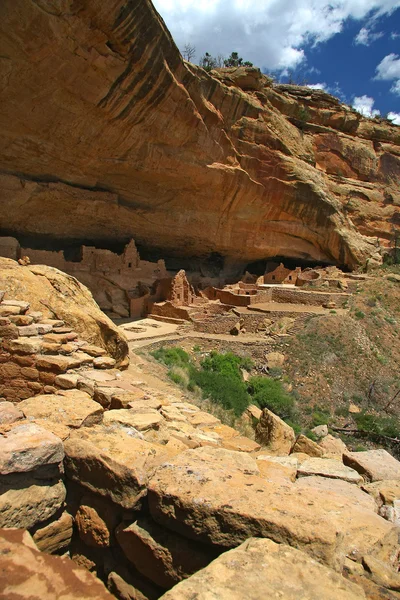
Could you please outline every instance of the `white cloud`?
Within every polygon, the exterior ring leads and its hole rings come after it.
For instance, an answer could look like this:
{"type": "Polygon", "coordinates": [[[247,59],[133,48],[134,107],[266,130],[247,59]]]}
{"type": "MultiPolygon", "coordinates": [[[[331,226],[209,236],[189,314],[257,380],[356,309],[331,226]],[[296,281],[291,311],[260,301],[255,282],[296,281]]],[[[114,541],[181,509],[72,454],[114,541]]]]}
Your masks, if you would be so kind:
{"type": "Polygon", "coordinates": [[[346,20],[351,18],[359,20],[368,18],[370,23],[382,15],[389,15],[400,6],[400,0],[225,0],[154,0],[155,6],[165,20],[179,48],[189,42],[197,48],[197,60],[207,51],[214,55],[227,55],[236,50],[245,60],[249,60],[263,69],[278,70],[293,69],[305,60],[305,45],[323,43],[341,31],[346,20]]]}
{"type": "Polygon", "coordinates": [[[375,79],[380,80],[385,80],[389,81],[394,80],[393,84],[390,91],[395,94],[400,95],[400,58],[397,54],[391,53],[383,58],[379,64],[376,69],[376,74],[375,79]]]}
{"type": "Polygon", "coordinates": [[[354,40],[357,45],[364,45],[368,46],[375,41],[383,36],[383,32],[379,32],[373,33],[369,28],[362,27],[354,40]]]}
{"type": "Polygon", "coordinates": [[[400,96],[400,79],[396,81],[395,81],[390,90],[391,92],[400,96]]]}
{"type": "Polygon", "coordinates": [[[315,84],[307,84],[307,87],[317,90],[322,90],[326,91],[328,86],[327,85],[326,83],[317,83],[315,84]]]}
{"type": "Polygon", "coordinates": [[[393,40],[395,40],[400,37],[400,34],[396,32],[391,32],[390,37],[393,40]]]}
{"type": "Polygon", "coordinates": [[[376,69],[376,74],[375,79],[382,80],[387,80],[400,79],[400,57],[393,53],[391,53],[383,58],[379,64],[376,69]]]}
{"type": "Polygon", "coordinates": [[[354,98],[352,106],[361,114],[366,117],[374,117],[380,114],[380,110],[373,109],[374,99],[366,95],[362,95],[364,96],[354,98]]]}
{"type": "Polygon", "coordinates": [[[400,113],[390,112],[388,114],[388,119],[392,121],[393,124],[400,125],[400,113]]]}

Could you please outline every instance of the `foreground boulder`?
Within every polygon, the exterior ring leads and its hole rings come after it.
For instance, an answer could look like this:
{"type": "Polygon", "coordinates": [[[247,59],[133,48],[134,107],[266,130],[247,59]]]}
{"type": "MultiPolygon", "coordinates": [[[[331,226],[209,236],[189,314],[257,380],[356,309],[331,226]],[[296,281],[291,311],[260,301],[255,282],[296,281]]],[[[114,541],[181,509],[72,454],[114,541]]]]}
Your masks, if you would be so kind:
{"type": "Polygon", "coordinates": [[[124,508],[133,508],[136,502],[145,495],[147,479],[153,471],[155,466],[168,456],[168,452],[161,446],[150,443],[131,435],[134,430],[120,426],[106,426],[99,425],[83,429],[73,433],[64,445],[66,455],[65,464],[67,477],[87,489],[107,499],[124,508]]]}
{"type": "Polygon", "coordinates": [[[28,298],[33,311],[39,311],[49,318],[56,318],[62,320],[79,333],[88,342],[104,348],[117,362],[119,366],[127,363],[128,345],[124,334],[99,308],[88,289],[74,278],[54,268],[41,265],[23,266],[12,260],[0,257],[0,289],[5,290],[9,297],[22,300],[28,298]]]}
{"type": "Polygon", "coordinates": [[[57,599],[70,600],[115,600],[113,596],[107,591],[101,581],[84,569],[79,568],[72,560],[41,553],[30,536],[26,531],[14,529],[0,529],[0,552],[1,558],[0,581],[0,598],[18,599],[27,598],[31,600],[53,600],[57,599]]]}
{"type": "Polygon", "coordinates": [[[148,493],[150,513],[158,523],[189,538],[209,544],[216,544],[227,548],[236,546],[251,536],[266,537],[304,550],[320,561],[337,569],[341,568],[345,555],[361,556],[376,544],[383,541],[394,549],[397,544],[397,537],[392,537],[393,527],[374,512],[359,506],[357,498],[350,504],[348,498],[315,489],[302,489],[289,482],[264,479],[260,473],[256,461],[242,453],[205,447],[183,452],[158,468],[149,482],[148,493]]]}
{"type": "Polygon", "coordinates": [[[264,409],[261,415],[255,431],[256,441],[260,444],[268,449],[270,453],[280,455],[289,454],[295,442],[295,435],[294,430],[275,414],[268,409],[264,409]]]}
{"type": "Polygon", "coordinates": [[[237,548],[223,554],[209,565],[162,596],[162,600],[208,600],[212,599],[225,600],[242,600],[247,597],[253,600],[265,600],[271,598],[281,598],[285,600],[340,600],[365,600],[365,595],[362,589],[328,568],[319,564],[304,553],[283,544],[277,544],[268,539],[259,539],[251,538],[237,548]]]}

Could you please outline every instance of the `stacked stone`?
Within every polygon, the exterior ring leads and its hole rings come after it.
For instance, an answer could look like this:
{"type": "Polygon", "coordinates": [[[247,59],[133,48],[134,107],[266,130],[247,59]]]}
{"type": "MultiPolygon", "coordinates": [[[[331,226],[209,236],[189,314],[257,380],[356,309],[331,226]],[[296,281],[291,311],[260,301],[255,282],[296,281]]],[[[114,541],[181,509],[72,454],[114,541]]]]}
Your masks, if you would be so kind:
{"type": "Polygon", "coordinates": [[[61,320],[43,318],[42,312],[29,312],[29,302],[4,299],[4,292],[0,292],[0,396],[10,401],[17,402],[38,394],[54,393],[58,387],[55,381],[57,375],[89,365],[95,368],[109,368],[115,366],[115,360],[106,356],[106,351],[81,340],[76,333],[61,320]]]}
{"type": "Polygon", "coordinates": [[[72,534],[72,518],[65,510],[66,489],[63,480],[63,465],[64,451],[62,441],[52,433],[37,424],[23,419],[23,413],[8,402],[2,402],[0,409],[0,527],[27,529],[31,532],[39,548],[47,552],[55,552],[64,549],[69,545],[72,534]]]}

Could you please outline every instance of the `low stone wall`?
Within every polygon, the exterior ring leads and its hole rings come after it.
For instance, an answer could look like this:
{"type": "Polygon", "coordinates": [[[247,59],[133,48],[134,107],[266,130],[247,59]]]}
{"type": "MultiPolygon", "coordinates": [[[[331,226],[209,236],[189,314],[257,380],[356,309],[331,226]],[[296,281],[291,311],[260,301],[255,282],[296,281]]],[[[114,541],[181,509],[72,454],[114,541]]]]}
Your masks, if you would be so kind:
{"type": "Polygon", "coordinates": [[[255,296],[246,295],[242,295],[236,294],[226,290],[217,290],[216,295],[217,299],[219,299],[221,303],[226,304],[232,306],[236,306],[245,307],[250,305],[251,299],[255,297],[255,296]]]}
{"type": "Polygon", "coordinates": [[[239,322],[239,318],[236,314],[232,316],[214,316],[214,317],[202,320],[198,320],[194,322],[194,327],[195,331],[212,334],[228,334],[235,325],[239,322]]]}
{"type": "Polygon", "coordinates": [[[335,302],[338,307],[342,307],[344,303],[348,300],[349,294],[344,293],[314,292],[297,289],[277,288],[272,288],[272,301],[282,303],[300,304],[312,306],[321,306],[330,302],[335,302]]]}
{"type": "Polygon", "coordinates": [[[273,289],[272,287],[267,289],[258,291],[257,295],[250,298],[250,305],[263,303],[270,302],[272,301],[273,291],[274,287],[273,289]]]}
{"type": "Polygon", "coordinates": [[[78,334],[65,325],[63,321],[51,319],[43,319],[40,312],[29,312],[29,302],[6,300],[0,302],[0,398],[17,403],[35,395],[55,393],[59,387],[57,380],[58,376],[81,367],[95,366],[99,358],[110,367],[115,366],[115,360],[105,356],[106,350],[79,340],[78,334]]]}

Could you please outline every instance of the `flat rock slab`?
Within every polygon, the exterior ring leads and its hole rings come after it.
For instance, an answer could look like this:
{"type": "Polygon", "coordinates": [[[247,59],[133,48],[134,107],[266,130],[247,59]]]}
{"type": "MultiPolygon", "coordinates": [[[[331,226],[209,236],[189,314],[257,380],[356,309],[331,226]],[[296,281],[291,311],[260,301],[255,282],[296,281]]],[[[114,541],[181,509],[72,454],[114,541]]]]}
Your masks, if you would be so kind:
{"type": "Polygon", "coordinates": [[[207,543],[228,547],[236,546],[251,536],[270,538],[279,543],[287,543],[295,547],[302,548],[321,562],[340,569],[346,554],[350,552],[363,553],[392,532],[393,526],[375,513],[361,508],[356,501],[351,506],[347,499],[315,489],[299,489],[293,484],[267,480],[261,477],[256,461],[247,454],[212,448],[198,448],[183,452],[162,465],[157,469],[148,486],[149,509],[152,517],[160,524],[187,537],[207,543]]]}
{"type": "Polygon", "coordinates": [[[75,357],[58,355],[37,355],[36,365],[38,368],[50,371],[57,373],[63,373],[70,369],[79,367],[82,363],[80,359],[75,357]]]}
{"type": "Polygon", "coordinates": [[[236,600],[250,599],[255,600],[277,599],[288,600],[365,600],[365,594],[359,586],[348,581],[337,573],[311,559],[307,554],[283,544],[277,544],[270,540],[251,538],[238,547],[223,554],[202,570],[179,584],[162,596],[160,600],[236,600]]]}
{"type": "Polygon", "coordinates": [[[132,436],[129,428],[118,426],[108,426],[99,425],[91,428],[85,428],[71,434],[70,438],[64,442],[66,456],[65,461],[67,477],[94,492],[113,501],[124,508],[132,508],[139,499],[144,495],[148,477],[154,472],[154,468],[169,456],[168,451],[165,447],[155,445],[132,436]]]}
{"type": "Polygon", "coordinates": [[[211,426],[220,424],[221,422],[219,419],[208,413],[199,410],[193,413],[183,410],[178,411],[186,418],[189,423],[195,427],[207,426],[211,426]]]}
{"type": "Polygon", "coordinates": [[[358,471],[365,479],[371,482],[383,480],[400,480],[400,462],[396,459],[383,448],[378,450],[374,450],[359,452],[348,452],[343,455],[343,462],[347,465],[358,471]]]}
{"type": "Polygon", "coordinates": [[[138,400],[134,401],[128,403],[128,408],[136,412],[142,412],[146,411],[150,409],[156,410],[158,411],[164,404],[168,404],[168,402],[159,399],[154,397],[150,397],[142,400],[138,400]]]}
{"type": "Polygon", "coordinates": [[[348,499],[351,506],[356,502],[361,507],[376,513],[378,508],[374,498],[354,484],[338,479],[333,479],[325,477],[315,476],[297,478],[296,485],[299,489],[314,488],[330,494],[337,494],[348,499]]]}
{"type": "Polygon", "coordinates": [[[118,392],[113,393],[110,407],[113,409],[128,408],[130,403],[139,400],[145,400],[147,393],[139,388],[135,388],[131,385],[131,389],[127,390],[120,388],[118,392]]]}
{"type": "Polygon", "coordinates": [[[121,409],[117,410],[111,410],[104,413],[104,424],[120,423],[120,424],[135,428],[140,431],[144,431],[150,429],[157,429],[162,421],[164,420],[161,414],[155,410],[148,409],[147,411],[143,410],[142,412],[136,412],[131,409],[121,409]]]}
{"type": "Polygon", "coordinates": [[[2,560],[0,575],[0,597],[5,598],[28,598],[32,600],[53,600],[57,598],[68,600],[116,600],[113,596],[107,591],[102,582],[88,571],[79,567],[69,558],[54,556],[40,552],[27,532],[20,530],[2,530],[0,532],[0,553],[2,560]]]}
{"type": "Polygon", "coordinates": [[[319,446],[323,448],[325,456],[331,458],[336,458],[335,457],[341,461],[344,453],[347,452],[347,447],[344,442],[340,439],[329,434],[318,442],[319,446]]]}
{"type": "Polygon", "coordinates": [[[310,458],[302,463],[298,468],[298,477],[310,476],[313,475],[335,479],[340,479],[355,484],[360,484],[363,480],[361,476],[358,472],[334,459],[322,458],[310,458]]]}
{"type": "Polygon", "coordinates": [[[32,417],[52,421],[73,428],[78,428],[84,426],[90,426],[99,423],[102,419],[103,409],[98,403],[93,401],[87,393],[76,390],[70,390],[55,394],[50,394],[40,395],[30,398],[19,403],[21,409],[27,417],[32,417]]]}
{"type": "Polygon", "coordinates": [[[103,372],[96,370],[90,369],[81,372],[81,375],[88,378],[100,383],[109,382],[114,381],[116,386],[118,382],[115,372],[110,373],[108,372],[103,372]]]}
{"type": "Polygon", "coordinates": [[[115,367],[116,363],[115,359],[105,356],[98,356],[94,358],[93,359],[93,366],[97,369],[109,369],[115,367]]]}
{"type": "Polygon", "coordinates": [[[9,350],[13,352],[24,354],[35,354],[41,351],[42,346],[42,342],[41,338],[20,337],[20,338],[13,340],[8,341],[7,345],[9,350]]]}
{"type": "Polygon", "coordinates": [[[262,447],[258,443],[250,439],[243,436],[236,436],[222,442],[222,446],[226,449],[231,450],[245,452],[253,452],[257,451],[262,447]]]}
{"type": "Polygon", "coordinates": [[[0,475],[5,475],[13,473],[23,473],[32,471],[44,465],[54,464],[58,464],[62,462],[64,457],[63,445],[60,439],[45,429],[27,421],[17,424],[8,432],[0,436],[0,475]]]}

